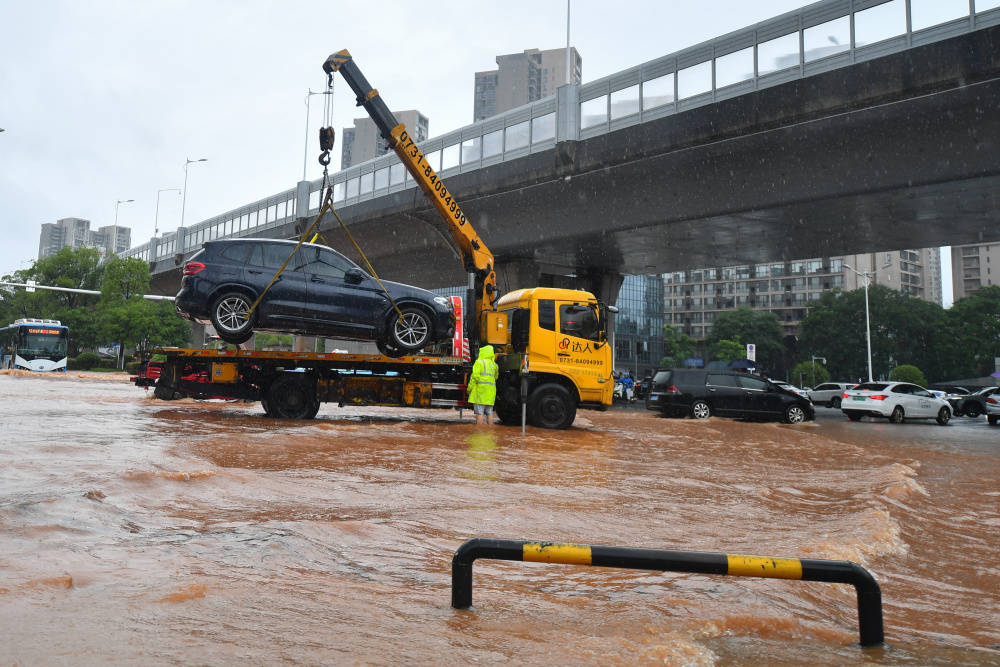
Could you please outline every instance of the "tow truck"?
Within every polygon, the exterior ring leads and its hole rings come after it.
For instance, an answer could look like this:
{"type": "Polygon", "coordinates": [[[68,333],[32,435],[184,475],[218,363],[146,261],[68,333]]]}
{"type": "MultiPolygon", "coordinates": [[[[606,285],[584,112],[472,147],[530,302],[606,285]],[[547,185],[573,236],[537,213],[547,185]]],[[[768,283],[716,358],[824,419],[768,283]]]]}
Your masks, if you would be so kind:
{"type": "MultiPolygon", "coordinates": [[[[495,410],[504,424],[528,423],[541,428],[564,429],[573,423],[578,407],[604,410],[613,403],[612,350],[608,340],[608,314],[617,311],[586,291],[541,287],[515,290],[501,297],[497,288],[494,256],[404,126],[398,122],[375,88],[371,87],[347,49],[330,55],[322,65],[331,86],[334,74],[340,72],[382,135],[434,207],[459,252],[469,278],[466,302],[472,310],[463,327],[474,360],[480,345],[493,345],[500,370],[495,410]]],[[[166,357],[153,393],[160,398],[213,395],[260,401],[266,415],[284,418],[313,418],[323,401],[347,405],[373,405],[428,408],[466,408],[465,390],[472,363],[463,357],[460,336],[455,349],[401,357],[376,355],[164,348],[156,351],[166,357]]],[[[332,146],[333,128],[321,129],[321,145],[327,153],[332,146]]],[[[151,385],[151,378],[137,378],[137,384],[151,385]]]]}

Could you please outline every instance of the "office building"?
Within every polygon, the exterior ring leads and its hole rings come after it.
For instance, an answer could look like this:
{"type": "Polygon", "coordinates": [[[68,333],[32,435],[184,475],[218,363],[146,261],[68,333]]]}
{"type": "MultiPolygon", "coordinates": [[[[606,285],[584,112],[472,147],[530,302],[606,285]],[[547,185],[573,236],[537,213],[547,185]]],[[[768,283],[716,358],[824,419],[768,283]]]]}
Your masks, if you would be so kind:
{"type": "MultiPolygon", "coordinates": [[[[375,158],[388,152],[389,148],[388,143],[381,136],[375,124],[371,119],[366,117],[353,120],[354,128],[343,128],[342,133],[342,143],[341,170],[375,158]]],[[[393,111],[397,120],[405,125],[409,133],[418,142],[426,140],[429,136],[429,119],[417,110],[393,111]]]]}
{"type": "Polygon", "coordinates": [[[103,257],[115,252],[120,253],[129,249],[131,231],[129,227],[109,225],[102,227],[95,231],[90,230],[90,220],[76,218],[63,218],[54,223],[45,223],[41,225],[38,259],[42,259],[56,253],[64,247],[76,248],[85,247],[99,248],[103,257]],[[112,245],[112,238],[117,230],[117,242],[112,245]]]}
{"type": "Polygon", "coordinates": [[[779,318],[786,334],[796,334],[799,323],[806,317],[811,303],[821,298],[823,293],[836,289],[850,291],[864,286],[865,281],[847,267],[862,273],[871,273],[873,285],[883,285],[941,305],[940,253],[938,248],[905,250],[739,266],[710,268],[664,274],[664,321],[698,340],[704,340],[710,334],[712,323],[721,312],[743,307],[770,311],[779,318]]]}
{"type": "Polygon", "coordinates": [[[1000,274],[1000,243],[956,246],[951,247],[953,295],[955,301],[971,295],[980,288],[993,285],[1000,285],[1000,275],[992,273],[992,268],[997,268],[1000,274]]]}
{"type": "MultiPolygon", "coordinates": [[[[495,58],[499,69],[475,73],[474,122],[496,115],[539,99],[555,95],[558,87],[567,84],[567,56],[565,48],[547,50],[529,49],[517,54],[500,55],[495,58]]],[[[582,79],[582,59],[574,47],[570,47],[570,66],[572,73],[572,83],[580,83],[582,79]]]]}
{"type": "Polygon", "coordinates": [[[624,277],[616,303],[619,312],[614,315],[614,366],[617,371],[630,370],[633,376],[640,379],[658,367],[664,355],[664,314],[662,306],[664,302],[664,279],[659,275],[630,275],[624,277]]]}

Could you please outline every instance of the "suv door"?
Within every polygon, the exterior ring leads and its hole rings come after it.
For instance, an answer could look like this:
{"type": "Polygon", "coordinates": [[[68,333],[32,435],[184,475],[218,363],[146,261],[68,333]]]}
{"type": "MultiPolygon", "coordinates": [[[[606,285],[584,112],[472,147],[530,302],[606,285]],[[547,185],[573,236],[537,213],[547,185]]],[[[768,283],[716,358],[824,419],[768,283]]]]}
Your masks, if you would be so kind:
{"type": "MultiPolygon", "coordinates": [[[[708,372],[705,383],[705,397],[709,402],[714,412],[720,414],[737,415],[741,413],[743,408],[743,389],[738,383],[735,375],[731,374],[708,372]]],[[[696,394],[695,399],[700,398],[696,394]]]]}
{"type": "Polygon", "coordinates": [[[304,265],[302,269],[305,275],[308,298],[306,308],[307,316],[316,323],[316,327],[333,334],[358,336],[373,338],[378,319],[385,313],[387,299],[376,282],[345,257],[328,249],[307,245],[300,250],[303,254],[304,265]]]}
{"type": "MultiPolygon", "coordinates": [[[[270,287],[259,305],[259,325],[265,327],[271,324],[283,324],[291,322],[301,322],[304,312],[306,297],[305,277],[303,273],[297,270],[299,263],[298,252],[287,264],[287,266],[270,287]]],[[[246,280],[254,287],[258,294],[262,292],[288,258],[294,246],[287,244],[268,243],[263,242],[255,245],[248,258],[245,273],[246,280]]]]}

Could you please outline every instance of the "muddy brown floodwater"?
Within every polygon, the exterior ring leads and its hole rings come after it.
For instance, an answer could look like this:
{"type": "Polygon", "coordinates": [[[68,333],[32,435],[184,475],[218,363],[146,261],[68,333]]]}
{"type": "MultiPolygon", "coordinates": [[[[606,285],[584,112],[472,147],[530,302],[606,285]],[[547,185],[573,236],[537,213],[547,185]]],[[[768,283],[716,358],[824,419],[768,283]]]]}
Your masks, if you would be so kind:
{"type": "Polygon", "coordinates": [[[936,424],[851,423],[832,415],[801,425],[665,419],[644,411],[581,412],[573,429],[563,432],[476,427],[453,412],[324,407],[315,421],[267,420],[258,404],[157,400],[128,384],[70,374],[40,377],[0,373],[0,657],[6,664],[467,663],[534,662],[703,665],[894,664],[1000,664],[1000,430],[979,422],[936,424]],[[478,560],[472,610],[450,608],[450,562],[456,547],[473,536],[848,560],[869,568],[882,587],[887,646],[859,649],[855,590],[846,585],[478,560]]]}

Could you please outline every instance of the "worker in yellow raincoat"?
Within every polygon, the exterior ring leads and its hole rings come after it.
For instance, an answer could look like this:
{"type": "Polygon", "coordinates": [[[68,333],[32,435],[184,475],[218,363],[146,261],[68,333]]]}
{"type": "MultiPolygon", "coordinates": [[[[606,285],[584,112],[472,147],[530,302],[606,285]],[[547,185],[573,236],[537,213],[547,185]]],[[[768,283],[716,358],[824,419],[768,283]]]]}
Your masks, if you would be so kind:
{"type": "Polygon", "coordinates": [[[484,345],[479,350],[478,357],[473,366],[468,383],[468,402],[472,404],[475,417],[476,424],[491,424],[496,394],[496,384],[498,376],[498,366],[494,360],[494,348],[490,345],[484,345]]]}

